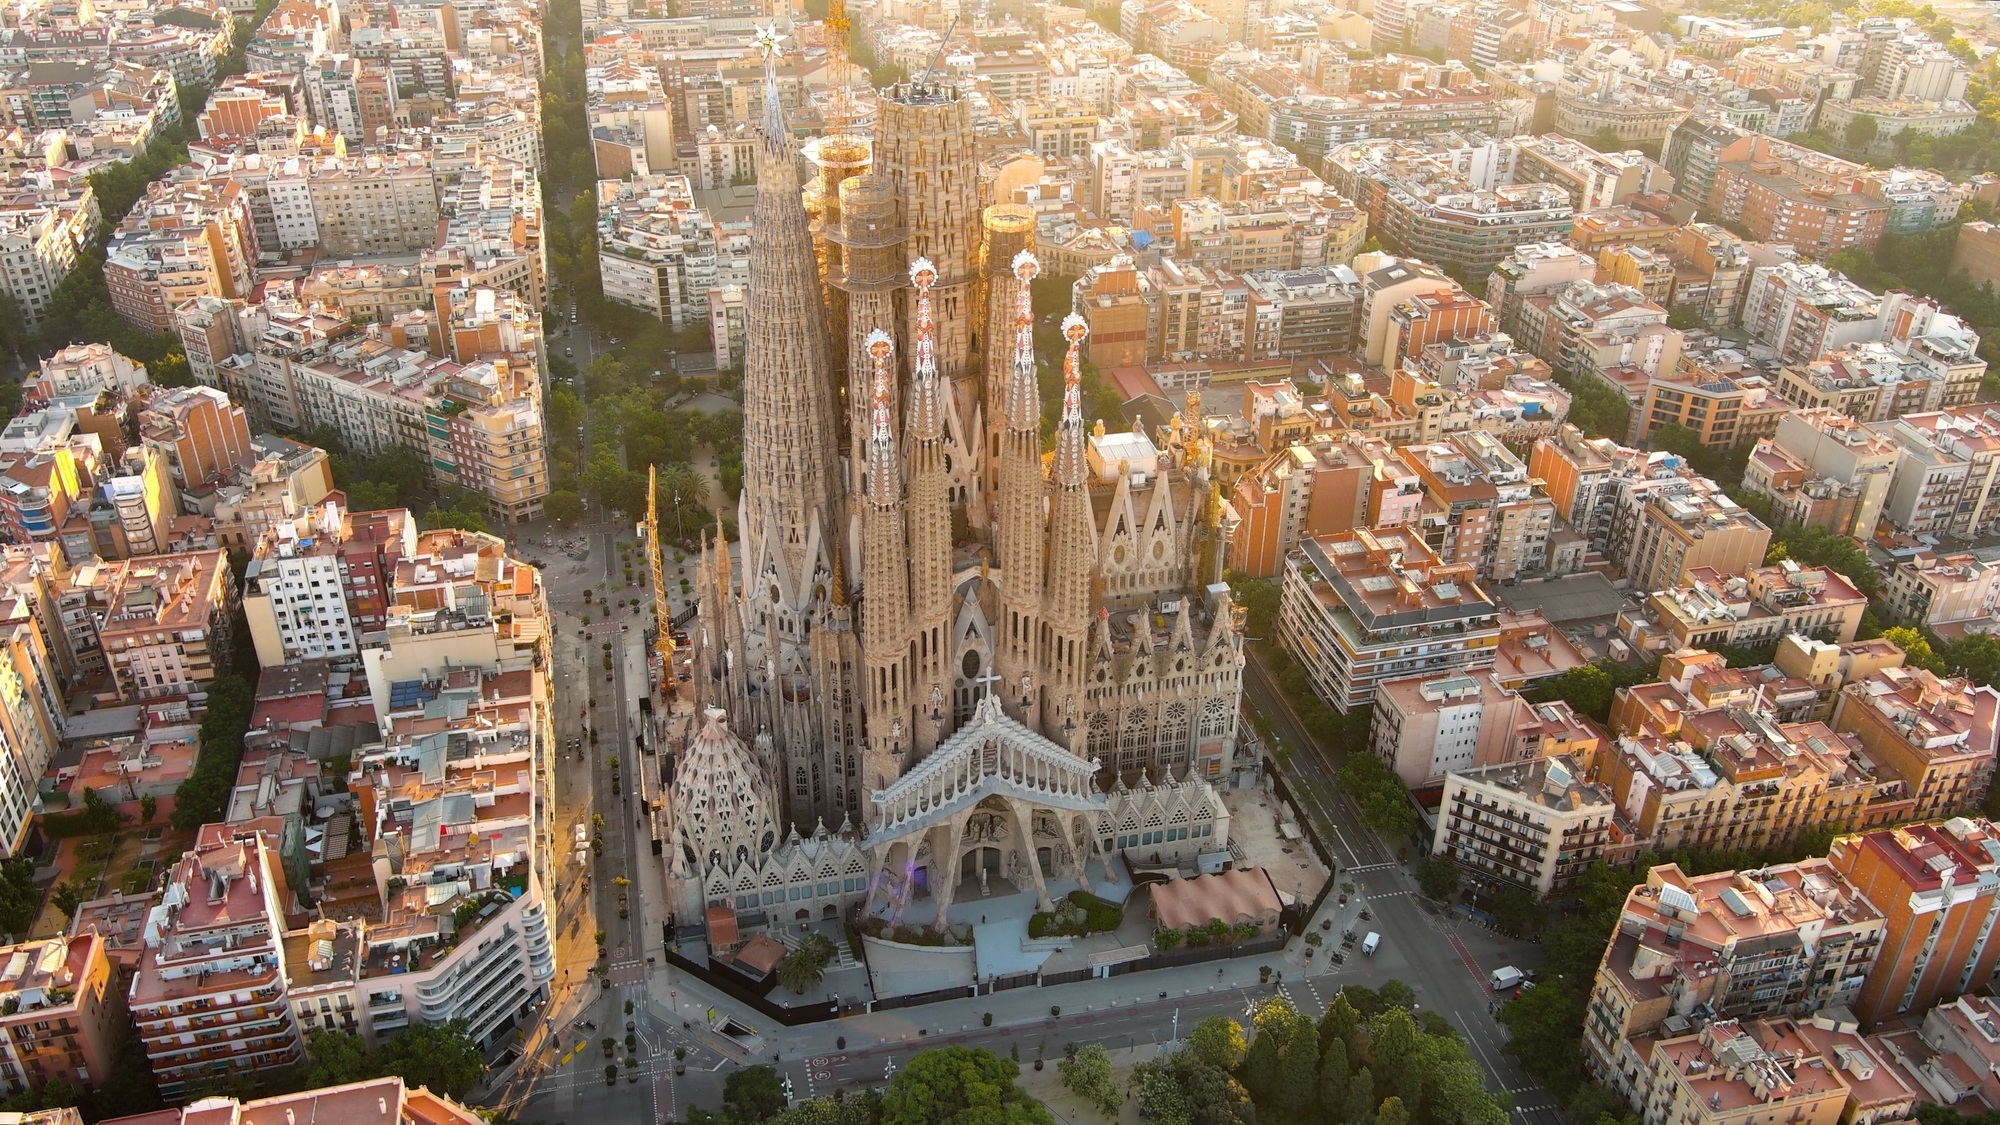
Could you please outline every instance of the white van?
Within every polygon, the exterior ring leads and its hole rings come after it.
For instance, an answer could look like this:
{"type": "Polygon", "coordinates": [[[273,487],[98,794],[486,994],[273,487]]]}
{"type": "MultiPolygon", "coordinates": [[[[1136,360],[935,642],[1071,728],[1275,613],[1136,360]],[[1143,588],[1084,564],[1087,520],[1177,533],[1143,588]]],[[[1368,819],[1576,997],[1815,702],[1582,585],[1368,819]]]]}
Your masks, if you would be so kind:
{"type": "Polygon", "coordinates": [[[1503,993],[1520,985],[1525,978],[1521,970],[1511,966],[1505,966],[1492,971],[1489,975],[1490,990],[1496,993],[1503,993]]]}
{"type": "Polygon", "coordinates": [[[1372,955],[1380,945],[1380,934],[1372,931],[1365,936],[1361,945],[1361,952],[1365,955],[1372,955]]]}

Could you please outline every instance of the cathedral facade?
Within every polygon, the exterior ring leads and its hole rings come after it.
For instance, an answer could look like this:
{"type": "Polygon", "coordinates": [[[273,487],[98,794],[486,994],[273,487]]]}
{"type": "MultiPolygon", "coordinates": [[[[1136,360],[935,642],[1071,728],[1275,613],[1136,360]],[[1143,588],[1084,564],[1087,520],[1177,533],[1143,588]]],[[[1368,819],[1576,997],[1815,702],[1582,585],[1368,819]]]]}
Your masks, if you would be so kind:
{"type": "Polygon", "coordinates": [[[708,716],[679,773],[669,809],[681,917],[726,907],[803,917],[852,908],[896,910],[920,896],[935,899],[941,921],[960,882],[999,876],[1049,902],[1049,880],[1089,881],[1089,862],[1121,852],[1137,863],[1179,864],[1225,846],[1227,818],[1214,788],[1234,754],[1243,651],[1227,587],[1220,582],[1221,500],[1195,410],[1153,433],[1086,423],[1081,406],[1083,318],[1064,319],[1063,396],[1051,447],[1046,440],[1030,288],[1038,273],[1032,215],[1004,205],[981,208],[970,109],[951,88],[908,83],[885,91],[874,144],[826,137],[803,163],[773,95],[759,158],[745,356],[743,477],[737,558],[720,539],[702,555],[693,687],[708,716]]]}

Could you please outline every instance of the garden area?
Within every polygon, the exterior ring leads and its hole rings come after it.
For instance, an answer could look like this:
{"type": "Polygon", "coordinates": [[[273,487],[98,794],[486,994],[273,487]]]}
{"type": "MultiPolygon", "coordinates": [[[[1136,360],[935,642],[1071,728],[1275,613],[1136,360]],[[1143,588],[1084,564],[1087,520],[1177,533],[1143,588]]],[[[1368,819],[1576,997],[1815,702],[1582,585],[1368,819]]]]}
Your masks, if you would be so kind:
{"type": "Polygon", "coordinates": [[[1034,913],[1027,924],[1030,938],[1061,937],[1083,937],[1091,934],[1115,931],[1124,921],[1124,909],[1078,889],[1070,892],[1055,911],[1034,913]]]}

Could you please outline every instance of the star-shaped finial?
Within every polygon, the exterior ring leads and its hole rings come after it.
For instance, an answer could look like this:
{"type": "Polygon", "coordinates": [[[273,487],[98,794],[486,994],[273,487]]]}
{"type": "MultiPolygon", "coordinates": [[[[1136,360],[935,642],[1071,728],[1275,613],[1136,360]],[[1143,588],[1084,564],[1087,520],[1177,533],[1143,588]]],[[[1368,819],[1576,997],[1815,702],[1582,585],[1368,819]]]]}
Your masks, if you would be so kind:
{"type": "Polygon", "coordinates": [[[775,57],[779,50],[779,46],[786,37],[777,30],[776,25],[771,25],[758,27],[756,31],[755,42],[760,51],[764,53],[767,58],[775,57]]]}

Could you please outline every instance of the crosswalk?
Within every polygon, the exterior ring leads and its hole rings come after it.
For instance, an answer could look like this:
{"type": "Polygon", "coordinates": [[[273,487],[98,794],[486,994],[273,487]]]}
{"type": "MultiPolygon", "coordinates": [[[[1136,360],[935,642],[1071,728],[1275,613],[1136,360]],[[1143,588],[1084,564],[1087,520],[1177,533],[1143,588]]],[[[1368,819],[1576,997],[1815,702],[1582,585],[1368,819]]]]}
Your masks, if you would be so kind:
{"type": "Polygon", "coordinates": [[[1344,870],[1346,874],[1363,874],[1380,871],[1395,870],[1400,865],[1390,862],[1350,867],[1344,870]]]}

